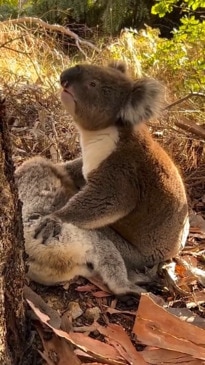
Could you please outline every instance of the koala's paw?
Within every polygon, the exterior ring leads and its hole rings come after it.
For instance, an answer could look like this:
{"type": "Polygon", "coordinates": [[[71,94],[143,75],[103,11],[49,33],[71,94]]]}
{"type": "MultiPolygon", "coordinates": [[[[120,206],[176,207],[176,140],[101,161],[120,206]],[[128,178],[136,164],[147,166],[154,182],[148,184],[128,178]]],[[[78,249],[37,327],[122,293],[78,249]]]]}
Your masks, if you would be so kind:
{"type": "Polygon", "coordinates": [[[61,232],[62,226],[62,222],[57,218],[51,215],[50,215],[41,220],[37,228],[35,229],[34,238],[39,238],[40,235],[42,239],[42,244],[45,244],[47,240],[51,237],[57,237],[61,232]]]}

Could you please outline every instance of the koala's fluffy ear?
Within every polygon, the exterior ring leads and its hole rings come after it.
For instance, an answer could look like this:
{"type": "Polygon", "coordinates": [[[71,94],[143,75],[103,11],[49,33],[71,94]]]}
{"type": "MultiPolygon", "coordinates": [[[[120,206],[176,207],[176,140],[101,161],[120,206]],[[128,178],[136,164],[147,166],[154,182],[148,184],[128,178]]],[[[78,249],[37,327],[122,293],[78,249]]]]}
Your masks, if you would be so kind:
{"type": "Polygon", "coordinates": [[[114,68],[125,74],[127,69],[126,66],[126,64],[124,62],[120,61],[113,61],[109,63],[108,66],[108,67],[113,68],[114,68]]]}
{"type": "Polygon", "coordinates": [[[164,88],[160,83],[155,80],[151,79],[142,79],[135,82],[126,103],[122,108],[120,112],[120,118],[125,122],[131,123],[133,125],[143,121],[145,122],[151,118],[158,115],[162,109],[164,102],[164,94],[163,96],[164,88]]]}

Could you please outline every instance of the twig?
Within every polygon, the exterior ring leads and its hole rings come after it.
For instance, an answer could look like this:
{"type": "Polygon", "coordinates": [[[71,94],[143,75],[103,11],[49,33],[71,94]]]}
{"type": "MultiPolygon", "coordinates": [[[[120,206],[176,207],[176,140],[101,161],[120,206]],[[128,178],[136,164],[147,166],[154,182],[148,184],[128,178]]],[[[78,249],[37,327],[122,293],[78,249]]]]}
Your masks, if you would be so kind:
{"type": "Polygon", "coordinates": [[[75,33],[73,32],[67,27],[66,28],[60,25],[56,24],[49,24],[42,20],[38,18],[32,17],[24,17],[16,19],[11,19],[1,22],[0,21],[0,26],[4,25],[13,24],[17,24],[28,23],[30,24],[35,23],[41,27],[48,30],[56,32],[61,32],[59,33],[65,34],[74,39],[77,46],[79,50],[83,53],[85,57],[87,57],[85,53],[82,49],[80,45],[83,45],[88,47],[91,48],[97,52],[100,52],[100,49],[90,42],[85,40],[81,38],[75,33]]]}
{"type": "Polygon", "coordinates": [[[180,103],[181,103],[186,100],[194,96],[196,96],[205,97],[205,93],[201,92],[192,92],[188,94],[184,97],[179,99],[172,103],[167,106],[164,110],[167,110],[180,103]]]}
{"type": "Polygon", "coordinates": [[[1,49],[2,47],[11,51],[26,55],[29,55],[29,53],[18,50],[8,47],[4,45],[2,46],[0,46],[1,49]]]}
{"type": "MultiPolygon", "coordinates": [[[[61,152],[58,141],[59,141],[57,132],[55,127],[55,123],[53,119],[51,122],[51,124],[54,136],[54,143],[55,149],[57,153],[57,157],[55,162],[57,163],[60,159],[61,163],[63,160],[61,152]]],[[[52,147],[51,145],[50,152],[52,155],[52,147]]],[[[53,155],[53,159],[54,161],[54,157],[53,155]]]]}
{"type": "Polygon", "coordinates": [[[23,36],[18,36],[20,37],[17,37],[13,39],[11,39],[2,44],[0,44],[0,48],[3,48],[4,47],[8,44],[15,41],[23,38],[23,36]]]}

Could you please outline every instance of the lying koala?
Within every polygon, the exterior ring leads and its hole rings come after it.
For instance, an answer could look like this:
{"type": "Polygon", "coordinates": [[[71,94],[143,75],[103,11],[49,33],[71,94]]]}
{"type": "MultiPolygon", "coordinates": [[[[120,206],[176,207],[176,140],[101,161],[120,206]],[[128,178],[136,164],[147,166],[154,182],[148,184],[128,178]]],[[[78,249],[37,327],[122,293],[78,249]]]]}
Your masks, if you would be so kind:
{"type": "Polygon", "coordinates": [[[36,239],[33,238],[35,230],[44,216],[51,213],[65,205],[70,197],[74,195],[78,190],[69,176],[64,165],[55,165],[50,161],[40,157],[35,157],[21,164],[16,171],[16,180],[18,185],[19,197],[23,204],[22,211],[24,228],[25,246],[26,251],[29,256],[28,262],[29,266],[28,276],[33,280],[42,284],[49,285],[53,285],[68,281],[79,275],[88,278],[98,273],[112,292],[118,295],[129,293],[136,294],[140,294],[146,291],[135,284],[150,281],[144,274],[136,274],[137,251],[135,247],[128,243],[109,227],[97,230],[85,230],[68,223],[61,223],[60,231],[56,231],[43,245],[41,235],[36,239]]]}

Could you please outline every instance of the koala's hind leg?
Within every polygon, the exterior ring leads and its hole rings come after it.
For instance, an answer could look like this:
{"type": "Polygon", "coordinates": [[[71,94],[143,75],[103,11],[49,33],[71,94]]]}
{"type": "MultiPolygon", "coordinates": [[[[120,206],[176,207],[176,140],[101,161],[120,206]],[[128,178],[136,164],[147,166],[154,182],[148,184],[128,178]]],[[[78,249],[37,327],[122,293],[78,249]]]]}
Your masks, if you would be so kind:
{"type": "Polygon", "coordinates": [[[137,285],[144,285],[152,283],[155,281],[156,275],[154,275],[152,276],[149,272],[145,274],[134,270],[129,270],[128,273],[128,277],[131,282],[137,285]]]}
{"type": "Polygon", "coordinates": [[[93,261],[95,271],[100,274],[104,282],[114,294],[119,295],[131,294],[138,295],[142,293],[147,292],[139,286],[132,282],[128,277],[127,269],[124,261],[119,251],[113,245],[109,245],[109,241],[102,242],[101,239],[101,244],[96,254],[97,260],[95,258],[93,261]]]}

